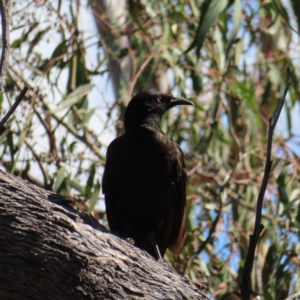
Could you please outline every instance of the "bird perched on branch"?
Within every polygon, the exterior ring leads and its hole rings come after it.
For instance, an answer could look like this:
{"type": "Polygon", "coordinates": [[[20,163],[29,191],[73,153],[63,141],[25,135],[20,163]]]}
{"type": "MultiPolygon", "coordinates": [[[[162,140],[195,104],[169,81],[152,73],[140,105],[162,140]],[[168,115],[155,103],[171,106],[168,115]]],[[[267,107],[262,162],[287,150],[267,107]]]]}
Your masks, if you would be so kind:
{"type": "Polygon", "coordinates": [[[107,150],[107,159],[103,179],[103,192],[105,196],[106,209],[108,221],[111,231],[122,237],[133,239],[135,245],[144,250],[157,259],[162,258],[167,248],[176,254],[180,252],[183,246],[185,238],[186,214],[186,188],[187,178],[183,153],[180,147],[169,139],[161,130],[160,123],[162,115],[171,108],[180,105],[194,105],[191,101],[170,95],[159,93],[151,90],[137,93],[129,103],[125,111],[124,120],[125,134],[112,141],[107,150]]]}

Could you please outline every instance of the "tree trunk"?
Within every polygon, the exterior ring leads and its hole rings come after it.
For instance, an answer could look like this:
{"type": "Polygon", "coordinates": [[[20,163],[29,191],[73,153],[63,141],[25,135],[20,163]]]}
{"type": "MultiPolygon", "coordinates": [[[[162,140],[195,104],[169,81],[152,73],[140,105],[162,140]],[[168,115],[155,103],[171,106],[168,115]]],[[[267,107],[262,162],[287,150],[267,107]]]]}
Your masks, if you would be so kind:
{"type": "Polygon", "coordinates": [[[7,174],[0,170],[0,299],[52,299],[182,299],[208,299],[195,284],[173,272],[165,265],[156,261],[146,253],[123,240],[111,234],[91,216],[78,212],[70,207],[67,200],[61,196],[37,187],[17,177],[7,174]]]}

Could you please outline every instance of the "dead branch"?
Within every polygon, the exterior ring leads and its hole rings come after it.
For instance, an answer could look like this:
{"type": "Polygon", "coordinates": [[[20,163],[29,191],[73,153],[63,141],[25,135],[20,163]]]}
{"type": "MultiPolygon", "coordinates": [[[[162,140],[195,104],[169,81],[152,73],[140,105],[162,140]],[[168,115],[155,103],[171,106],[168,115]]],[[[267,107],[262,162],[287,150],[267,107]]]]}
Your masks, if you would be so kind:
{"type": "Polygon", "coordinates": [[[283,96],[280,102],[279,107],[276,113],[274,118],[274,122],[272,124],[272,118],[269,119],[269,124],[268,141],[266,162],[265,166],[264,175],[261,188],[258,196],[256,210],[255,227],[252,235],[250,235],[250,240],[247,255],[245,261],[241,285],[241,294],[243,300],[248,300],[251,294],[250,282],[250,278],[253,267],[255,252],[258,242],[261,233],[264,228],[263,224],[261,224],[261,219],[263,203],[264,196],[267,186],[272,166],[271,155],[273,134],[280,114],[285,101],[286,96],[290,85],[290,70],[288,67],[286,78],[286,85],[283,96]]]}
{"type": "Polygon", "coordinates": [[[26,86],[25,86],[16,100],[12,106],[1,121],[0,122],[0,136],[6,129],[5,124],[14,112],[22,100],[29,88],[26,86]]]}

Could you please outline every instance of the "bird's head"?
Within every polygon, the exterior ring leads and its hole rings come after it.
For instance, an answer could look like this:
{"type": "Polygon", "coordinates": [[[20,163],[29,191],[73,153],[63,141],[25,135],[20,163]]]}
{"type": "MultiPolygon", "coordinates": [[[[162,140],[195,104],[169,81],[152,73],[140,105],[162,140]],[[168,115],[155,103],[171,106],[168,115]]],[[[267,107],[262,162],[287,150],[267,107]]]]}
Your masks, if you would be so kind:
{"type": "Polygon", "coordinates": [[[192,102],[186,99],[178,97],[175,97],[169,94],[163,94],[153,90],[144,91],[137,94],[132,98],[127,107],[125,111],[124,120],[125,132],[136,129],[141,126],[145,125],[145,126],[154,124],[159,126],[162,115],[168,110],[173,107],[180,105],[194,105],[192,102]]]}

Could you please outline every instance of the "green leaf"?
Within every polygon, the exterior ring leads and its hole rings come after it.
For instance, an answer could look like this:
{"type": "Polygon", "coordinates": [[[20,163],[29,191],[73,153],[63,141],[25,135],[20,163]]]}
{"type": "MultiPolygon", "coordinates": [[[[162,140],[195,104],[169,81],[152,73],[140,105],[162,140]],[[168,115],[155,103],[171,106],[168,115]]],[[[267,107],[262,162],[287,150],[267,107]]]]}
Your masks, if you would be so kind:
{"type": "Polygon", "coordinates": [[[210,202],[212,203],[207,203],[203,206],[208,210],[218,210],[218,204],[214,202],[210,202]]]}
{"type": "Polygon", "coordinates": [[[67,171],[65,167],[61,167],[57,174],[56,179],[53,186],[53,191],[56,192],[57,192],[60,187],[62,184],[66,176],[66,171],[67,171]]]}
{"type": "Polygon", "coordinates": [[[51,58],[55,58],[64,54],[67,52],[67,47],[66,42],[64,39],[54,50],[51,56],[51,58]]]}
{"type": "MultiPolygon", "coordinates": [[[[199,62],[197,61],[195,56],[190,53],[188,53],[187,58],[188,60],[191,64],[193,68],[192,67],[191,73],[191,77],[193,85],[193,90],[198,93],[199,91],[200,93],[203,89],[203,80],[204,76],[203,75],[203,71],[201,66],[199,62]]],[[[199,106],[197,106],[197,109],[199,109],[199,106]]]]}
{"type": "Polygon", "coordinates": [[[24,129],[20,132],[19,137],[18,144],[17,142],[16,149],[21,149],[22,146],[26,139],[26,137],[28,133],[28,129],[32,123],[32,122],[34,115],[34,111],[32,110],[30,110],[26,117],[26,121],[24,125],[24,129]]]}
{"type": "Polygon", "coordinates": [[[15,48],[20,48],[21,44],[21,39],[16,39],[11,43],[10,48],[17,49],[15,48]]]}
{"type": "Polygon", "coordinates": [[[4,92],[0,92],[0,110],[2,107],[4,98],[3,93],[4,92]]]}
{"type": "Polygon", "coordinates": [[[84,117],[82,123],[87,123],[91,120],[90,119],[94,114],[96,110],[97,109],[91,109],[91,110],[84,114],[84,117]]]}
{"type": "Polygon", "coordinates": [[[288,203],[289,199],[288,194],[286,190],[286,185],[287,185],[286,181],[286,177],[289,170],[289,164],[287,164],[281,167],[281,171],[277,179],[278,186],[279,200],[281,202],[285,205],[288,203]]]}
{"type": "Polygon", "coordinates": [[[233,125],[235,128],[236,130],[236,126],[238,117],[238,113],[240,106],[240,101],[234,97],[229,97],[230,113],[231,121],[233,125]]]}
{"type": "Polygon", "coordinates": [[[129,48],[121,48],[120,50],[116,51],[115,55],[120,59],[121,59],[127,56],[129,52],[128,49],[129,48]]]}
{"type": "Polygon", "coordinates": [[[84,195],[85,191],[85,189],[81,184],[76,181],[70,181],[70,186],[74,189],[78,191],[81,195],[84,195]]]}
{"type": "Polygon", "coordinates": [[[70,107],[78,102],[92,90],[93,86],[93,85],[89,83],[87,84],[81,85],[78,87],[72,92],[63,100],[61,101],[59,105],[58,110],[62,110],[70,107]]]}
{"type": "Polygon", "coordinates": [[[62,1],[63,0],[59,0],[58,3],[57,11],[60,12],[62,1]]]}
{"type": "Polygon", "coordinates": [[[292,134],[291,129],[292,131],[292,125],[291,114],[292,116],[290,104],[287,101],[285,104],[285,108],[287,120],[287,127],[288,135],[290,138],[292,134]]]}
{"type": "Polygon", "coordinates": [[[241,38],[236,44],[235,48],[235,52],[234,61],[235,65],[238,66],[243,53],[244,47],[244,38],[241,38]]]}
{"type": "Polygon", "coordinates": [[[71,143],[68,147],[70,153],[72,154],[74,151],[77,144],[77,142],[75,141],[71,143]]]}
{"type": "Polygon", "coordinates": [[[228,44],[226,52],[227,55],[232,44],[236,37],[238,32],[241,27],[241,23],[242,9],[241,0],[235,0],[234,3],[234,20],[233,27],[231,31],[230,36],[228,40],[228,44]]]}
{"type": "Polygon", "coordinates": [[[281,74],[281,72],[283,71],[279,70],[278,65],[274,64],[270,64],[269,75],[270,80],[273,85],[275,86],[279,84],[280,83],[282,79],[281,74]]]}
{"type": "Polygon", "coordinates": [[[225,9],[229,1],[225,0],[205,0],[201,7],[201,19],[200,21],[197,29],[195,38],[188,49],[184,52],[186,53],[188,52],[196,46],[197,46],[196,53],[198,58],[200,55],[200,51],[207,33],[210,28],[217,19],[218,18],[220,13],[225,9]]]}
{"type": "MultiPolygon", "coordinates": [[[[9,130],[7,136],[6,140],[7,144],[8,144],[11,157],[10,165],[11,167],[11,169],[14,164],[15,162],[15,157],[14,144],[13,133],[10,131],[9,130]]],[[[6,124],[6,128],[9,128],[8,125],[9,124],[6,124]]],[[[12,168],[11,170],[12,172],[12,168]]]]}
{"type": "Polygon", "coordinates": [[[178,66],[175,65],[173,68],[174,73],[177,80],[179,79],[180,80],[185,81],[185,76],[183,70],[183,69],[178,66]]]}
{"type": "Polygon", "coordinates": [[[94,176],[95,178],[96,171],[95,164],[92,164],[88,179],[87,180],[85,191],[85,196],[88,197],[90,196],[92,188],[93,188],[94,176]]]}
{"type": "Polygon", "coordinates": [[[218,68],[220,71],[224,71],[226,58],[224,51],[224,46],[223,39],[221,31],[219,27],[216,27],[213,33],[213,39],[215,42],[216,54],[216,58],[215,60],[218,66],[218,68]]]}
{"type": "MultiPolygon", "coordinates": [[[[132,19],[138,26],[143,32],[145,34],[148,36],[148,33],[142,25],[139,20],[139,17],[137,12],[136,5],[135,1],[131,0],[128,1],[129,9],[129,13],[132,19]]],[[[149,8],[150,10],[150,6],[149,4],[149,8]]],[[[149,13],[149,9],[147,12],[149,13]]]]}
{"type": "Polygon", "coordinates": [[[99,195],[101,187],[100,183],[98,180],[97,183],[94,187],[94,188],[90,201],[90,205],[87,213],[90,214],[93,210],[97,202],[99,195]]]}
{"type": "Polygon", "coordinates": [[[300,32],[300,1],[298,0],[291,0],[292,8],[293,6],[294,14],[295,14],[297,18],[298,32],[300,32]]]}
{"type": "Polygon", "coordinates": [[[195,17],[199,17],[200,16],[199,11],[197,7],[197,4],[195,0],[190,0],[189,3],[189,4],[191,7],[193,13],[195,17]]]}
{"type": "Polygon", "coordinates": [[[243,102],[248,104],[251,109],[255,112],[258,112],[258,105],[254,90],[253,91],[253,86],[251,82],[241,82],[236,80],[233,84],[229,86],[229,89],[235,94],[239,96],[239,97],[243,102]]]}
{"type": "Polygon", "coordinates": [[[291,194],[290,193],[289,201],[292,202],[297,200],[300,199],[300,188],[296,188],[298,189],[293,190],[291,194]]]}

